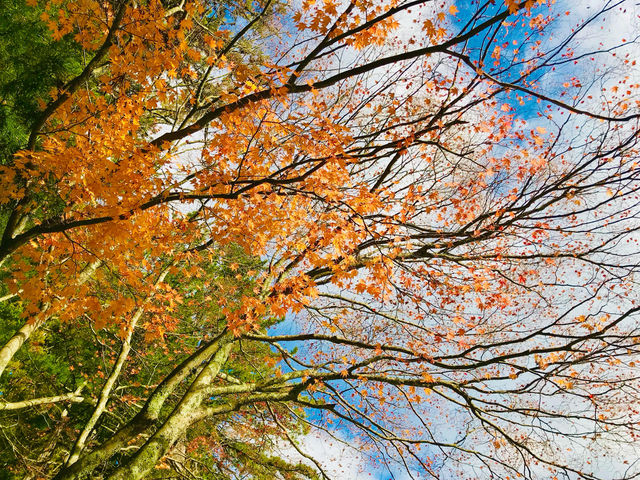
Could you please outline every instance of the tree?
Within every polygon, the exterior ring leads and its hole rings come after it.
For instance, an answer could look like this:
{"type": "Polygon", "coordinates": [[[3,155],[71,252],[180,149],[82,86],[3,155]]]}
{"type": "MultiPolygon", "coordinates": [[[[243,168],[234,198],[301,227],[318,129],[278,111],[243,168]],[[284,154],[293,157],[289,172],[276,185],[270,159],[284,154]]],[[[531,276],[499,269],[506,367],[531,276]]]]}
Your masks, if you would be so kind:
{"type": "MultiPolygon", "coordinates": [[[[50,415],[37,461],[25,462],[56,478],[279,478],[329,477],[325,468],[299,445],[304,435],[318,429],[348,440],[393,473],[400,467],[416,477],[601,478],[617,469],[626,477],[637,475],[637,467],[611,458],[634,453],[638,419],[637,328],[637,89],[632,37],[588,41],[596,24],[632,7],[623,1],[605,2],[584,18],[549,1],[442,3],[426,1],[305,1],[297,8],[272,1],[227,3],[87,0],[80,2],[49,1],[38,7],[54,41],[74,41],[82,52],[83,69],[44,98],[23,145],[1,168],[0,200],[6,219],[0,249],[1,267],[11,274],[4,301],[20,307],[24,323],[0,350],[0,374],[35,332],[56,328],[85,350],[105,351],[107,338],[121,346],[105,359],[86,399],[76,382],[54,396],[62,384],[23,389],[14,381],[4,411],[63,404],[70,422],[50,415]],[[282,451],[282,442],[290,443],[302,462],[282,451]],[[143,386],[138,364],[153,372],[143,386]],[[131,359],[132,345],[145,354],[131,359]]],[[[84,373],[99,371],[94,361],[84,373]]]]}
{"type": "Polygon", "coordinates": [[[2,164],[24,145],[31,129],[31,123],[39,111],[38,100],[44,99],[51,89],[60,85],[81,71],[81,52],[69,38],[54,41],[48,33],[47,27],[39,18],[42,10],[17,2],[3,1],[0,5],[2,12],[0,19],[0,31],[4,39],[0,48],[0,57],[3,69],[0,79],[0,94],[3,100],[0,112],[0,149],[2,164]]]}

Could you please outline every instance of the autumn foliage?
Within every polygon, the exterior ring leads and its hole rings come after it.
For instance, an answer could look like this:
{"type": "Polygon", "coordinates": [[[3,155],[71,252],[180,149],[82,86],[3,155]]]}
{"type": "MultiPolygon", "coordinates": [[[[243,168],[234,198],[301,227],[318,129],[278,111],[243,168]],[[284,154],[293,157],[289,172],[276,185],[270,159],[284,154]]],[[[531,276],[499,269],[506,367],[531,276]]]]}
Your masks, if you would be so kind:
{"type": "MultiPolygon", "coordinates": [[[[634,7],[623,0],[569,12],[553,0],[444,2],[387,0],[226,1],[28,0],[16,18],[35,18],[51,46],[71,44],[77,61],[43,95],[34,95],[35,114],[22,116],[23,142],[0,162],[0,278],[6,342],[0,353],[3,392],[0,413],[17,425],[0,443],[10,478],[190,478],[327,478],[334,470],[303,447],[309,435],[330,435],[356,446],[372,471],[408,472],[416,478],[617,478],[640,473],[624,461],[637,455],[638,413],[638,225],[638,81],[634,39],[601,33],[597,42],[587,41],[614,15],[630,15],[634,7]],[[17,417],[47,418],[45,428],[17,417]],[[38,381],[37,372],[51,372],[51,383],[38,381]],[[31,451],[15,439],[33,441],[31,451]]],[[[19,116],[8,99],[1,107],[19,116]]]]}

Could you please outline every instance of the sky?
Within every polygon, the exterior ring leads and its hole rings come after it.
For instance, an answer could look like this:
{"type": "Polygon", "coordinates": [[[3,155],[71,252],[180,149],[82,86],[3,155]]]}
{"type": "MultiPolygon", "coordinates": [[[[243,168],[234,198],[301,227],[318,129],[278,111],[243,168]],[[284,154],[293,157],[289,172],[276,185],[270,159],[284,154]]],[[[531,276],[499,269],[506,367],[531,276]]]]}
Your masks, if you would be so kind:
{"type": "MultiPolygon", "coordinates": [[[[568,30],[576,28],[596,11],[604,6],[612,6],[611,11],[578,34],[574,56],[578,57],[585,52],[595,52],[606,49],[606,44],[632,40],[639,34],[638,23],[640,7],[631,2],[626,2],[619,8],[616,3],[596,0],[574,1],[560,0],[553,8],[560,15],[554,28],[557,34],[555,39],[552,35],[542,40],[549,46],[554,45],[568,30]]],[[[369,465],[366,457],[356,449],[346,445],[354,445],[354,439],[339,430],[331,432],[338,440],[323,432],[312,433],[301,440],[301,447],[316,458],[333,478],[358,480],[367,479],[385,480],[391,478],[402,480],[411,477],[396,470],[389,472],[382,467],[374,468],[369,465]]],[[[631,43],[616,52],[616,56],[612,56],[610,52],[590,55],[594,60],[575,64],[568,62],[553,69],[546,69],[540,83],[540,88],[549,95],[559,94],[563,88],[562,84],[574,77],[586,78],[596,77],[607,69],[628,69],[631,77],[640,80],[639,72],[622,64],[625,53],[640,59],[640,52],[636,44],[631,43]]],[[[546,124],[538,114],[541,106],[534,102],[526,102],[524,106],[518,104],[513,95],[504,95],[498,100],[511,106],[514,115],[529,122],[532,128],[546,124]]],[[[465,23],[473,9],[472,2],[459,1],[443,3],[445,9],[454,4],[458,11],[456,16],[449,15],[447,19],[454,28],[465,23]]],[[[602,88],[609,88],[613,85],[594,82],[584,87],[585,102],[580,106],[585,109],[599,101],[602,88]],[[587,95],[593,95],[593,102],[587,100],[587,95]]],[[[595,471],[607,478],[622,474],[630,466],[622,463],[614,464],[593,459],[596,464],[595,471]]],[[[404,15],[398,18],[401,23],[399,36],[415,32],[415,23],[410,15],[404,15]]],[[[513,26],[507,41],[519,43],[527,27],[513,26]]],[[[290,319],[276,327],[273,333],[289,333],[295,329],[294,320],[290,319]]],[[[632,445],[619,451],[621,458],[637,455],[636,446],[632,445]]],[[[284,448],[285,455],[294,458],[301,458],[291,449],[284,448]]],[[[513,46],[509,45],[501,55],[507,55],[513,46]]],[[[478,47],[472,40],[467,47],[472,48],[478,47]]],[[[458,478],[444,474],[443,479],[458,478]]],[[[574,455],[579,456],[587,453],[576,451],[574,455]]],[[[471,479],[474,472],[470,469],[469,474],[471,479]]]]}

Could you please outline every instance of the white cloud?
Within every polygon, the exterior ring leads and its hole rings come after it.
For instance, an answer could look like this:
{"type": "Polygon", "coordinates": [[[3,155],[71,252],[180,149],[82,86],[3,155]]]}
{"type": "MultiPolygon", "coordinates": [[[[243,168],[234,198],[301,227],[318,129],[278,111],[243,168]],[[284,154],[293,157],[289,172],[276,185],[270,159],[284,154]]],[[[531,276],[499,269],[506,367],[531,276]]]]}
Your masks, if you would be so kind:
{"type": "MultiPolygon", "coordinates": [[[[329,477],[333,480],[347,479],[352,480],[370,480],[376,477],[367,472],[368,466],[366,455],[362,453],[358,447],[358,442],[352,440],[348,441],[343,438],[339,432],[334,432],[332,436],[326,432],[319,430],[298,438],[296,441],[299,448],[304,454],[314,458],[329,477]]],[[[315,468],[313,462],[303,456],[291,445],[283,442],[279,447],[279,454],[293,462],[302,462],[315,468]]]]}

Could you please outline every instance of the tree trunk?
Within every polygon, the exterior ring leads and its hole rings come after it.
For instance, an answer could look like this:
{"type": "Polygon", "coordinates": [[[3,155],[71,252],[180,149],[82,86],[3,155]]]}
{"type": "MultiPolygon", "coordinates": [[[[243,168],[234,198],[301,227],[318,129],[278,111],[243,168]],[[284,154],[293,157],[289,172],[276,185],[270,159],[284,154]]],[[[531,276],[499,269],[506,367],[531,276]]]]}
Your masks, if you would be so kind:
{"type": "Polygon", "coordinates": [[[27,339],[42,325],[46,322],[46,317],[42,316],[25,323],[9,340],[0,350],[0,377],[1,377],[8,364],[16,353],[27,339]]]}
{"type": "Polygon", "coordinates": [[[64,468],[55,476],[55,480],[76,480],[90,477],[94,469],[100,464],[125,447],[140,434],[152,427],[158,419],[164,403],[169,396],[192,371],[219,351],[227,334],[224,332],[186,359],[167,376],[156,388],[149,398],[140,412],[129,422],[107,441],[92,451],[79,456],[75,463],[64,468]]]}
{"type": "Polygon", "coordinates": [[[188,427],[201,418],[200,408],[203,400],[206,395],[206,388],[215,378],[227,359],[231,350],[232,344],[228,343],[217,352],[215,356],[195,380],[181,401],[161,427],[138,451],[127,464],[120,468],[110,476],[108,480],[137,480],[142,478],[155,467],[158,462],[181,437],[188,427]]]}
{"type": "MultiPolygon", "coordinates": [[[[93,429],[104,411],[106,407],[113,388],[125,363],[131,349],[131,341],[137,324],[144,313],[144,306],[140,306],[136,311],[130,321],[120,352],[111,372],[101,390],[98,402],[89,420],[85,425],[75,443],[71,453],[67,461],[67,465],[71,465],[77,461],[85,445],[87,439],[93,429]]],[[[168,273],[168,266],[159,276],[155,283],[157,285],[163,281],[168,273]]]]}
{"type": "MultiPolygon", "coordinates": [[[[49,319],[46,315],[47,306],[46,305],[38,318],[31,319],[24,324],[9,340],[0,350],[0,377],[15,354],[29,337],[41,326],[49,319]]],[[[86,282],[101,264],[102,260],[97,260],[85,267],[78,277],[77,285],[81,285],[86,282]]]]}

